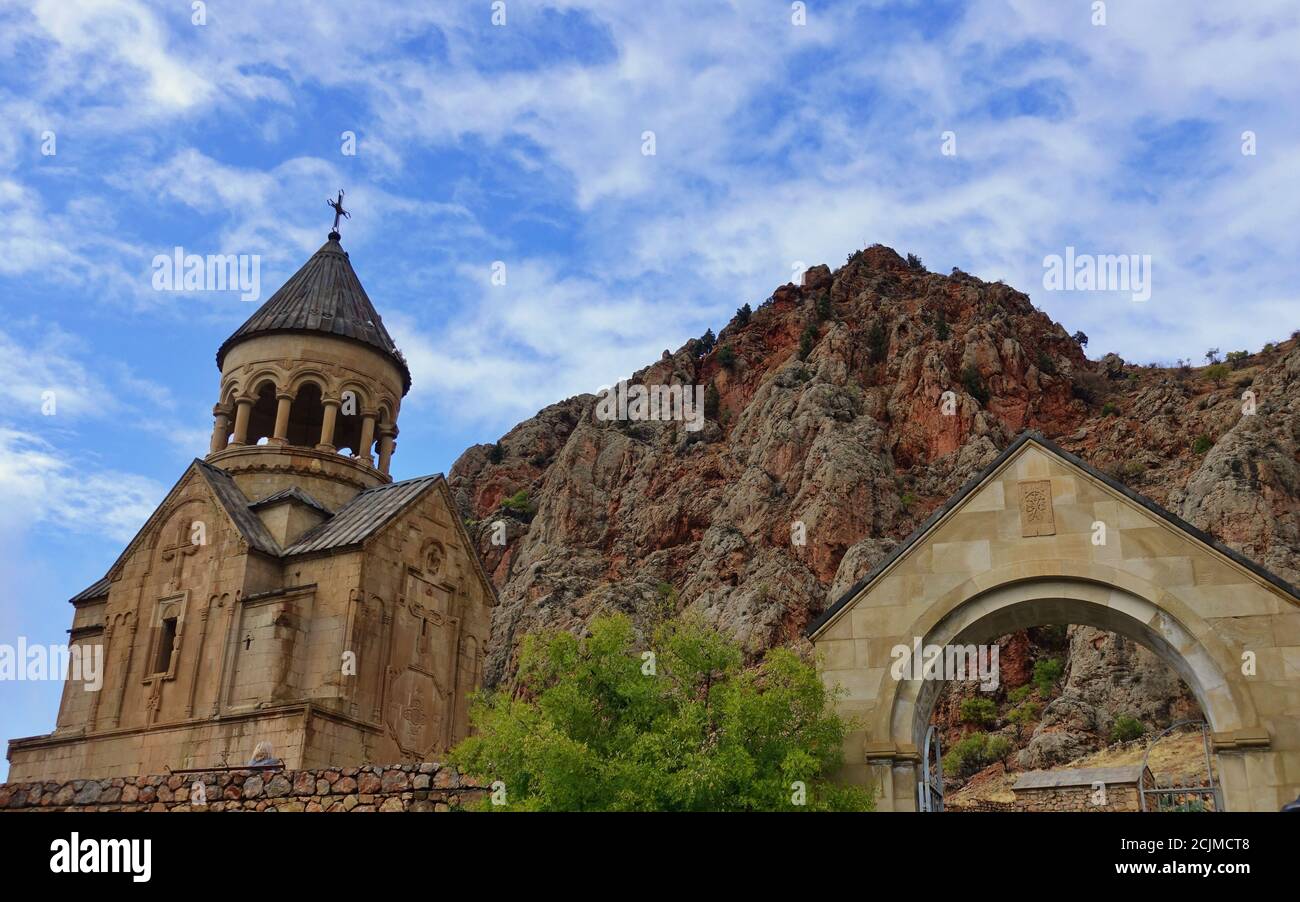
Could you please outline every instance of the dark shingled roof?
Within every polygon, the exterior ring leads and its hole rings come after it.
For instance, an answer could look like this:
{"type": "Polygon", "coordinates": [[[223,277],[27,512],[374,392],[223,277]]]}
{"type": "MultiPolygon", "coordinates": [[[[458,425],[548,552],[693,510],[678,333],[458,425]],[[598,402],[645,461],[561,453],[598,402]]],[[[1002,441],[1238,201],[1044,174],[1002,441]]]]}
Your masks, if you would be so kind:
{"type": "Polygon", "coordinates": [[[822,614],[806,627],[805,635],[811,637],[840,612],[847,604],[896,560],[902,556],[949,512],[959,505],[1026,443],[1033,441],[1048,451],[1072,464],[1146,510],[1215,550],[1299,602],[1300,589],[1169,511],[1154,501],[1124,485],[1032,430],[1026,430],[1018,435],[1014,441],[985,468],[973,477],[868,573],[847,590],[822,614]]]}
{"type": "Polygon", "coordinates": [[[321,332],[365,344],[387,355],[398,367],[402,375],[404,392],[409,390],[411,380],[408,366],[382,322],[339,243],[336,233],[332,233],[328,241],[237,330],[218,348],[216,360],[220,369],[228,350],[241,341],[262,334],[290,332],[321,332]]]}
{"type": "Polygon", "coordinates": [[[248,504],[249,509],[256,510],[286,501],[296,500],[320,512],[326,516],[332,516],[333,512],[307,492],[297,486],[291,486],[248,504]]]}
{"type": "Polygon", "coordinates": [[[252,548],[271,556],[280,556],[281,549],[264,525],[260,517],[252,511],[247,499],[228,472],[203,461],[195,460],[196,464],[216,496],[244,538],[252,548]]]}
{"type": "Polygon", "coordinates": [[[326,550],[358,544],[377,531],[441,478],[441,474],[433,474],[364,490],[345,505],[329,520],[310,530],[283,551],[285,556],[326,550]]]}
{"type": "Polygon", "coordinates": [[[110,579],[107,575],[75,595],[70,600],[71,604],[109,596],[110,579]]]}

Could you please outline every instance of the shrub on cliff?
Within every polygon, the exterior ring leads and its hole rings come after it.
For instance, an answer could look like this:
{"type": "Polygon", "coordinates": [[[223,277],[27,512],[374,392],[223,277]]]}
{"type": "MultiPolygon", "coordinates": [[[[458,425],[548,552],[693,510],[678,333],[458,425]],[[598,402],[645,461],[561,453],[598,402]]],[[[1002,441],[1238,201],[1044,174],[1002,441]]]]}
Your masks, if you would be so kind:
{"type": "Polygon", "coordinates": [[[966,779],[989,765],[1004,759],[1011,751],[1010,740],[1003,736],[977,732],[969,735],[957,742],[943,758],[943,772],[957,779],[966,779]]]}
{"type": "Polygon", "coordinates": [[[849,726],[827,708],[830,697],[813,667],[787,648],[771,648],[757,666],[745,667],[741,646],[691,617],[667,620],[656,630],[648,649],[638,640],[628,617],[617,615],[594,618],[586,638],[562,632],[529,635],[522,646],[516,690],[478,694],[470,712],[477,733],[455,747],[449,759],[464,770],[504,784],[505,805],[487,807],[520,810],[628,810],[651,811],[776,810],[869,810],[874,803],[867,789],[833,784],[827,776],[841,764],[841,747],[849,726]]]}
{"type": "Polygon", "coordinates": [[[1060,660],[1056,658],[1038,659],[1034,664],[1032,680],[1038,689],[1040,696],[1046,700],[1062,676],[1064,668],[1060,660]]]}
{"type": "Polygon", "coordinates": [[[1146,732],[1145,726],[1136,718],[1126,714],[1122,714],[1115,718],[1111,731],[1111,740],[1118,742],[1127,742],[1138,738],[1146,732]]]}
{"type": "Polygon", "coordinates": [[[996,720],[997,711],[995,702],[991,699],[983,696],[974,696],[963,700],[959,707],[959,714],[963,722],[983,726],[992,725],[996,720]]]}

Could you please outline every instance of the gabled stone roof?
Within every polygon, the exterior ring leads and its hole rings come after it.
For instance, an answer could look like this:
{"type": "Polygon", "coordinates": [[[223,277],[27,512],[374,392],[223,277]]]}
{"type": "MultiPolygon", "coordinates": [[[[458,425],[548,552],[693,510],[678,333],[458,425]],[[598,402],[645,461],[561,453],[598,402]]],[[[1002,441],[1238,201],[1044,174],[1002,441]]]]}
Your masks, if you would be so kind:
{"type": "Polygon", "coordinates": [[[196,464],[217,498],[243,537],[253,549],[277,558],[282,552],[278,544],[253,510],[247,499],[228,472],[203,461],[195,460],[196,464]]]}
{"type": "MultiPolygon", "coordinates": [[[[434,474],[366,489],[333,514],[301,488],[291,487],[254,502],[248,500],[229,473],[197,458],[190,466],[196,468],[251,549],[275,558],[341,549],[360,545],[383,528],[429,490],[440,485],[456,526],[462,534],[480,579],[495,605],[495,590],[464,527],[456,519],[455,508],[442,474],[434,474]],[[311,505],[328,518],[282,550],[255,511],[259,508],[288,499],[311,505]]],[[[108,596],[112,573],[138,544],[157,515],[169,505],[165,498],[104,577],[73,597],[72,603],[108,596]]],[[[183,475],[167,496],[172,496],[184,480],[183,475]]]]}
{"type": "Polygon", "coordinates": [[[285,556],[327,550],[359,544],[383,526],[442,478],[441,473],[365,489],[351,500],[330,519],[304,534],[284,551],[285,556]]]}
{"type": "Polygon", "coordinates": [[[979,488],[985,481],[1026,444],[1032,441],[1050,453],[1066,461],[1136,504],[1219,553],[1294,599],[1300,602],[1300,589],[1164,508],[1156,502],[1124,485],[1032,430],[1026,430],[1018,435],[1004,451],[964,485],[863,577],[847,590],[825,611],[805,628],[805,635],[812,637],[892,564],[906,553],[946,516],[979,488]]]}
{"type": "Polygon", "coordinates": [[[1083,768],[1065,768],[1053,770],[1028,772],[1021,775],[1012,787],[1013,791],[1085,786],[1090,787],[1099,783],[1109,786],[1125,784],[1139,784],[1146,769],[1141,763],[1136,765],[1083,768]]]}
{"type": "Polygon", "coordinates": [[[74,604],[99,598],[108,596],[111,580],[106,575],[85,589],[73,596],[69,601],[74,604]]]}
{"type": "Polygon", "coordinates": [[[307,492],[297,486],[292,486],[247,504],[251,510],[259,510],[282,502],[296,501],[316,510],[328,517],[334,513],[307,492]]]}
{"type": "Polygon", "coordinates": [[[221,368],[227,352],[235,345],[256,335],[290,332],[314,332],[323,333],[365,344],[388,356],[402,373],[404,393],[409,390],[411,380],[408,366],[367,295],[334,232],[328,241],[280,288],[221,345],[217,352],[217,367],[221,368]]]}

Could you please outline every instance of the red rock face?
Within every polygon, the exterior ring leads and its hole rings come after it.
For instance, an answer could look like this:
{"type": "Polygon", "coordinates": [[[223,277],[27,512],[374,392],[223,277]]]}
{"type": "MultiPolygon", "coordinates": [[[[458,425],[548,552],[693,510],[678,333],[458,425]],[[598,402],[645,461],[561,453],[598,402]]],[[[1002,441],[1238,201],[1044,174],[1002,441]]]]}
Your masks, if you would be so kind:
{"type": "Polygon", "coordinates": [[[1248,358],[1219,385],[1201,371],[1138,366],[1111,356],[1092,363],[1065,329],[1032,306],[1026,294],[955,271],[948,277],[909,267],[893,250],[877,246],[858,253],[836,272],[815,266],[801,286],[783,285],[744,322],[732,320],[709,350],[695,340],[630,377],[633,383],[707,385],[708,424],[692,433],[679,422],[602,422],[594,415],[596,397],[585,394],[548,407],[491,446],[473,446],[453,465],[450,482],[500,594],[486,676],[490,683],[509,678],[518,642],[527,631],[545,627],[579,630],[597,612],[624,611],[640,623],[667,604],[697,611],[757,653],[776,643],[797,642],[806,624],[1026,427],[1044,434],[1292,581],[1300,580],[1300,351],[1294,338],[1248,358]],[[505,511],[501,503],[524,489],[529,495],[525,510],[505,511]],[[1241,394],[1255,392],[1257,415],[1241,416],[1241,394]]]}

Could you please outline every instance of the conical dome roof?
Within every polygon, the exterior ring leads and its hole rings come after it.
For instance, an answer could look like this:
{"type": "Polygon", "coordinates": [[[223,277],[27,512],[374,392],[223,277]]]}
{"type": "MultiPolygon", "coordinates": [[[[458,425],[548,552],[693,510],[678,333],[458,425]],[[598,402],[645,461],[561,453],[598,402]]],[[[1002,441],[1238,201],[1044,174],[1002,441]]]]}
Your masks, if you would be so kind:
{"type": "Polygon", "coordinates": [[[404,393],[410,386],[409,368],[367,295],[339,242],[339,235],[332,231],[327,242],[237,330],[219,347],[216,357],[218,368],[222,367],[225,355],[234,346],[244,340],[263,334],[292,332],[323,333],[365,344],[390,357],[402,373],[404,393]]]}

